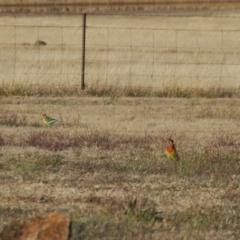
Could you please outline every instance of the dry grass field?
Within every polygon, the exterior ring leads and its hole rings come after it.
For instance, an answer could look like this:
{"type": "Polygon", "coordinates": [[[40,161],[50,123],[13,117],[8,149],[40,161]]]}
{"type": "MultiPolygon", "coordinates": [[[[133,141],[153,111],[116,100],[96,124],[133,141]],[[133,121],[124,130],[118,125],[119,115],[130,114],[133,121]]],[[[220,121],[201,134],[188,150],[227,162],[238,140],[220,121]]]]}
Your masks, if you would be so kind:
{"type": "MultiPolygon", "coordinates": [[[[10,17],[2,16],[0,20],[3,25],[8,25],[8,29],[1,26],[1,39],[6,39],[1,43],[0,74],[0,232],[11,219],[55,211],[71,214],[71,240],[86,239],[213,239],[240,239],[240,125],[239,72],[238,43],[233,36],[224,35],[226,51],[221,64],[234,65],[225,70],[225,78],[230,85],[231,89],[215,84],[211,85],[212,75],[208,75],[207,88],[188,88],[199,82],[191,81],[175,74],[175,79],[185,80],[179,86],[171,82],[169,86],[153,92],[147,88],[141,88],[140,84],[119,87],[114,84],[101,88],[101,82],[94,82],[93,70],[97,73],[99,69],[87,67],[87,81],[92,81],[92,87],[83,92],[79,91],[79,69],[68,60],[79,63],[75,49],[68,46],[77,42],[81,35],[74,35],[73,28],[82,25],[78,17],[10,17]],[[176,163],[165,158],[164,151],[166,140],[171,135],[175,141],[181,160],[176,163]],[[44,125],[41,119],[42,112],[61,121],[49,127],[44,125]],[[59,72],[54,68],[62,59],[66,60],[65,72],[59,72]],[[46,47],[33,45],[36,40],[47,41],[46,47]],[[67,77],[70,70],[77,74],[72,80],[67,77]],[[7,67],[7,57],[14,59],[15,69],[11,61],[7,67]],[[57,35],[59,30],[48,26],[61,26],[62,33],[57,35]],[[17,29],[19,38],[14,38],[13,28],[17,29]],[[27,28],[31,25],[45,27],[46,31],[41,28],[27,28]],[[234,75],[235,81],[229,81],[228,77],[234,75]],[[39,33],[46,38],[37,39],[39,33]],[[14,69],[10,78],[5,77],[14,69]],[[19,47],[18,52],[14,51],[14,46],[19,47]],[[18,29],[16,25],[27,26],[18,29]],[[55,36],[65,36],[61,40],[55,36]]],[[[222,28],[239,32],[239,18],[207,18],[192,17],[171,18],[137,17],[89,16],[87,24],[92,30],[91,41],[96,45],[97,39],[93,29],[106,26],[121,28],[125,26],[138,28],[158,27],[170,30],[184,28],[190,30],[212,30],[221,31],[222,28]]],[[[88,61],[105,56],[103,51],[94,49],[87,55],[88,61]]],[[[207,35],[202,35],[199,50],[214,46],[213,42],[204,41],[207,35]]],[[[194,52],[179,52],[179,56],[194,61],[194,52]]],[[[207,50],[202,59],[215,61],[211,54],[207,50]]],[[[119,57],[121,50],[110,53],[116,61],[119,57]]],[[[145,56],[144,51],[140,51],[134,56],[137,60],[145,56]]],[[[193,71],[187,65],[184,70],[193,71]]],[[[119,68],[113,68],[113,75],[119,68]]],[[[99,36],[105,41],[104,34],[99,36]]],[[[120,60],[126,60],[125,54],[120,60]]],[[[99,81],[106,81],[99,76],[99,81]]],[[[118,43],[116,36],[113,40],[118,43]]],[[[214,72],[208,69],[209,74],[214,72]]]]}
{"type": "Polygon", "coordinates": [[[239,199],[240,161],[239,157],[240,135],[239,131],[240,99],[168,98],[128,98],[111,96],[107,97],[12,97],[0,97],[1,114],[0,119],[0,143],[1,147],[0,162],[0,220],[1,230],[12,218],[28,216],[54,211],[58,211],[71,214],[72,221],[71,230],[71,239],[240,239],[240,216],[239,199]],[[178,164],[166,159],[164,155],[166,140],[171,134],[176,143],[181,160],[178,164]],[[62,121],[50,127],[44,126],[40,115],[44,112],[62,121]]]}
{"type": "MultiPolygon", "coordinates": [[[[237,12],[232,17],[231,13],[225,17],[197,17],[139,16],[87,15],[86,58],[85,80],[87,87],[103,88],[116,87],[141,87],[164,91],[168,88],[192,88],[203,89],[214,88],[231,89],[237,92],[239,88],[239,54],[240,18],[237,12]]],[[[81,48],[82,31],[81,27],[82,21],[81,16],[73,16],[21,16],[12,17],[2,16],[0,28],[1,33],[0,40],[1,57],[0,62],[0,86],[31,85],[36,89],[36,85],[43,85],[50,89],[52,83],[61,87],[80,85],[81,67],[81,48]],[[37,40],[44,41],[46,45],[36,45],[37,40]]]]}

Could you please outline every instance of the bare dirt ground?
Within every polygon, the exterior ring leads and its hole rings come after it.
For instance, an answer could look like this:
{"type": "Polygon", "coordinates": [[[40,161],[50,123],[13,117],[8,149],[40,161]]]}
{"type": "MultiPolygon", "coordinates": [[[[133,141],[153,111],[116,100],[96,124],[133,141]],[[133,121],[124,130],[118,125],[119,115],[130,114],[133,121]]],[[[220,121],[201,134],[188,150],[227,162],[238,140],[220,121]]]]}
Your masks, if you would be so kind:
{"type": "Polygon", "coordinates": [[[239,180],[240,176],[239,153],[239,120],[240,114],[239,99],[210,99],[116,98],[112,97],[102,98],[85,97],[81,98],[67,97],[56,98],[48,97],[1,97],[1,106],[0,124],[1,134],[0,177],[1,181],[0,192],[0,220],[1,228],[14,217],[31,216],[40,213],[58,211],[71,214],[72,222],[72,239],[117,239],[153,239],[238,239],[240,235],[239,204],[239,180]],[[167,160],[164,155],[165,141],[171,134],[175,141],[181,159],[179,164],[167,160]],[[42,111],[62,121],[50,127],[45,126],[41,120],[42,111]]]}

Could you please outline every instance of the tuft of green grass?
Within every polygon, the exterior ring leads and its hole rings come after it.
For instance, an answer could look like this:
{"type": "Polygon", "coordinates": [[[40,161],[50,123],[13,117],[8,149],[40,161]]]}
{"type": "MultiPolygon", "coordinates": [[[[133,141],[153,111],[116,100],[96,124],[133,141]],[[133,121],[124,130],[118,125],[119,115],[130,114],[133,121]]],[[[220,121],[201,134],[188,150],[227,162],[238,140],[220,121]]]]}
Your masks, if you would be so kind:
{"type": "Polygon", "coordinates": [[[148,224],[153,225],[154,225],[156,221],[162,221],[163,219],[162,213],[161,212],[157,212],[155,208],[146,208],[137,207],[137,199],[135,199],[129,201],[127,209],[125,210],[125,214],[126,214],[128,218],[133,219],[138,221],[142,221],[148,224]]]}

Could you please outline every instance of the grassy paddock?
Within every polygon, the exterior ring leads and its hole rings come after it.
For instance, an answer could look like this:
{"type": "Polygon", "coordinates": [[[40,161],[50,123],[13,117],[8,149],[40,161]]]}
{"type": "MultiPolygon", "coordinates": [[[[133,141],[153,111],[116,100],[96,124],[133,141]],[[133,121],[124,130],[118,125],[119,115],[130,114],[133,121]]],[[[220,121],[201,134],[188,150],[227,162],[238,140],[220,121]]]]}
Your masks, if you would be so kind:
{"type": "Polygon", "coordinates": [[[240,160],[239,156],[240,136],[239,130],[240,98],[186,98],[142,97],[136,94],[134,98],[126,98],[122,92],[85,92],[57,94],[54,89],[41,95],[36,90],[34,95],[30,88],[25,88],[30,94],[15,94],[8,92],[0,98],[0,149],[0,177],[1,181],[0,194],[0,223],[1,229],[13,218],[33,215],[54,211],[58,211],[71,214],[71,239],[94,239],[98,238],[121,239],[238,239],[240,235],[240,213],[239,200],[240,160]],[[166,159],[164,153],[165,141],[171,134],[175,141],[181,159],[178,164],[166,159]],[[43,125],[41,118],[43,111],[62,122],[48,127],[43,125]]]}

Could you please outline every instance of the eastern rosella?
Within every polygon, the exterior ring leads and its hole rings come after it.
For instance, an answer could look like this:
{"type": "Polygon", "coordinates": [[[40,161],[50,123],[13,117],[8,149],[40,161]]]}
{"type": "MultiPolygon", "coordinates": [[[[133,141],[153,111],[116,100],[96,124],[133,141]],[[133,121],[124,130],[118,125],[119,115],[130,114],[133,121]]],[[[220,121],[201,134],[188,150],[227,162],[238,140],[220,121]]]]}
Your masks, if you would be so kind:
{"type": "Polygon", "coordinates": [[[44,113],[42,115],[42,119],[45,124],[49,126],[53,124],[54,123],[58,122],[59,121],[48,116],[44,113]]]}
{"type": "Polygon", "coordinates": [[[167,144],[165,152],[168,159],[179,160],[179,156],[176,150],[176,149],[173,139],[169,138],[167,140],[167,144]]]}

